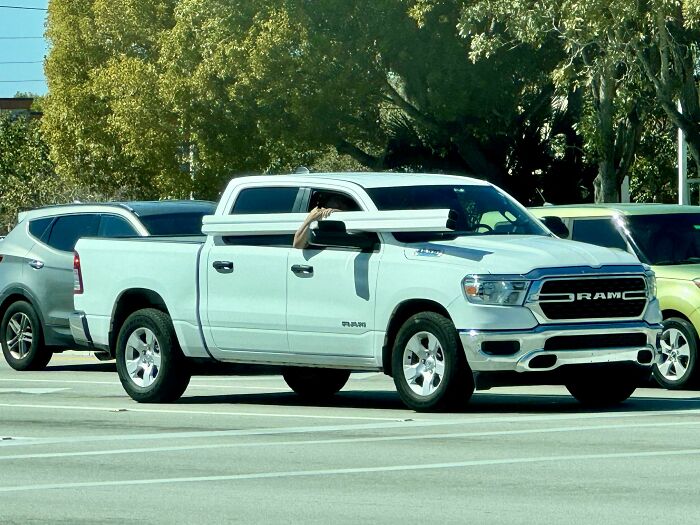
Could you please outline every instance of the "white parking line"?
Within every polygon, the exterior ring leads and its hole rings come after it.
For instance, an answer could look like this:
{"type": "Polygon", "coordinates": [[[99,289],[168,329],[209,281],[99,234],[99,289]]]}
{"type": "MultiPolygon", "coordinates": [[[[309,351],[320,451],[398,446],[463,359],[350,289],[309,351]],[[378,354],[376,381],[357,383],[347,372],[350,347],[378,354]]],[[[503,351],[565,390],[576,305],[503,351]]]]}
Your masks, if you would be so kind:
{"type": "Polygon", "coordinates": [[[186,439],[237,436],[270,435],[308,433],[319,433],[343,431],[387,429],[404,429],[428,427],[539,422],[545,423],[570,420],[585,420],[627,418],[665,417],[681,415],[700,416],[700,409],[669,411],[582,413],[484,417],[471,417],[467,419],[432,419],[368,418],[345,416],[331,416],[300,414],[198,411],[150,409],[131,408],[127,409],[100,407],[83,407],[52,405],[37,405],[0,403],[0,407],[7,407],[29,409],[50,409],[81,410],[107,412],[136,412],[170,414],[187,414],[225,416],[239,416],[336,419],[370,419],[378,422],[326,426],[263,428],[219,431],[201,431],[141,434],[82,436],[72,436],[56,438],[36,438],[30,441],[25,438],[21,441],[10,440],[0,441],[0,448],[15,446],[44,445],[48,444],[137,440],[186,439]]]}
{"type": "Polygon", "coordinates": [[[23,454],[0,456],[0,461],[96,456],[118,455],[140,453],[156,453],[233,448],[260,448],[286,446],[300,446],[367,443],[409,441],[413,442],[423,440],[469,438],[479,437],[516,436],[520,435],[577,432],[623,430],[647,428],[679,427],[700,425],[700,421],[653,423],[558,427],[512,430],[431,434],[420,434],[393,436],[363,437],[330,439],[272,441],[262,442],[226,443],[215,444],[119,449],[67,452],[23,454]]]}
{"type": "Polygon", "coordinates": [[[340,475],[451,469],[481,466],[495,466],[500,465],[588,461],[618,459],[642,459],[649,458],[700,455],[700,449],[683,449],[685,450],[633,452],[621,453],[526,457],[461,461],[457,462],[426,464],[394,465],[373,467],[364,467],[298,471],[263,472],[257,473],[192,477],[141,479],[105,481],[39,484],[35,485],[19,485],[0,487],[0,493],[35,491],[39,490],[89,488],[167,484],[180,484],[225,481],[237,481],[261,479],[303,477],[333,476],[340,475]]]}
{"type": "Polygon", "coordinates": [[[118,412],[172,414],[203,415],[228,416],[259,417],[302,419],[358,420],[381,421],[401,421],[404,419],[397,417],[341,416],[333,415],[307,414],[290,413],[250,412],[207,411],[199,410],[156,409],[113,407],[77,406],[30,404],[0,403],[0,407],[32,409],[66,410],[77,411],[118,412]]]}
{"type": "MultiPolygon", "coordinates": [[[[40,379],[4,378],[0,378],[0,382],[42,383],[61,384],[76,384],[99,385],[110,385],[121,388],[122,386],[119,381],[95,381],[73,380],[40,379]]],[[[225,389],[229,390],[234,389],[240,389],[263,390],[267,391],[271,390],[292,392],[288,387],[273,387],[241,385],[232,384],[228,385],[212,385],[193,382],[189,384],[188,389],[193,387],[198,388],[225,389]]]]}

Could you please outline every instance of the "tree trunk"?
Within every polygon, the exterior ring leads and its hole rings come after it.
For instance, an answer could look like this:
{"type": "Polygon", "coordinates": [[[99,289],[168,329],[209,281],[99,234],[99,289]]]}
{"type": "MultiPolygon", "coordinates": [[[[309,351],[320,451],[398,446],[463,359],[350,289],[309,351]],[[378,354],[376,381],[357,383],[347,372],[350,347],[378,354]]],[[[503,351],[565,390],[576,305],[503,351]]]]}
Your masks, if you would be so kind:
{"type": "Polygon", "coordinates": [[[598,174],[594,181],[595,203],[601,203],[620,202],[620,188],[617,179],[617,174],[613,159],[601,159],[598,163],[598,174]]]}
{"type": "Polygon", "coordinates": [[[598,143],[598,174],[594,182],[594,199],[596,203],[611,202],[619,202],[619,188],[615,166],[615,145],[614,118],[614,101],[616,93],[616,84],[613,64],[603,64],[599,72],[594,75],[591,86],[597,125],[598,143]]]}

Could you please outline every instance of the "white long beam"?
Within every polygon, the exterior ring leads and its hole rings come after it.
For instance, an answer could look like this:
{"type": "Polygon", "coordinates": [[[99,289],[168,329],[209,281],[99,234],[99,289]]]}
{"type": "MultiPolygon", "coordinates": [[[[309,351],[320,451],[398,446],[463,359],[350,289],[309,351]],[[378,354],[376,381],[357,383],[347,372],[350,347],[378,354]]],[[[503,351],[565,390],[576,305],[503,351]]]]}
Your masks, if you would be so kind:
{"type": "MultiPolygon", "coordinates": [[[[369,212],[335,212],[327,219],[345,222],[347,232],[412,232],[435,231],[450,231],[449,222],[450,209],[438,210],[408,210],[369,212]]],[[[207,235],[250,235],[273,234],[294,234],[306,218],[307,214],[255,214],[220,216],[215,215],[203,217],[203,233],[207,235]]]]}

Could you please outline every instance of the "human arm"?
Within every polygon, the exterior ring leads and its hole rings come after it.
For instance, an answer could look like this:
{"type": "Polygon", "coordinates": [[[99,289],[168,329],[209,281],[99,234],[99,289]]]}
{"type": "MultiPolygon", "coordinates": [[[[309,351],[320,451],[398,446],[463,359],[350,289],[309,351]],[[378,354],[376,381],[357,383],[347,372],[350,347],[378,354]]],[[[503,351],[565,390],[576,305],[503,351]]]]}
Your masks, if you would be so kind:
{"type": "Polygon", "coordinates": [[[326,218],[335,210],[330,208],[324,208],[316,207],[310,211],[306,218],[295,234],[293,243],[293,247],[299,249],[303,249],[307,247],[309,243],[310,229],[312,223],[326,218]]]}

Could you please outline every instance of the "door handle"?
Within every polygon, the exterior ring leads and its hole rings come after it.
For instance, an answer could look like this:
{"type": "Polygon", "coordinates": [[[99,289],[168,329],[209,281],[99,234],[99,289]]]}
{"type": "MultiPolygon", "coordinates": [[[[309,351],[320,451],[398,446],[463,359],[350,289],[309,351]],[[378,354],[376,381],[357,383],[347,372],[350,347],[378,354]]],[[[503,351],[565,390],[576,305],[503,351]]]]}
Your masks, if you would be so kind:
{"type": "Polygon", "coordinates": [[[302,276],[313,276],[314,271],[313,266],[307,265],[300,265],[296,264],[291,267],[291,271],[297,275],[302,276]]]}
{"type": "Polygon", "coordinates": [[[41,269],[44,267],[44,263],[42,261],[36,260],[32,260],[28,262],[28,265],[33,268],[39,270],[37,269],[41,269]]]}
{"type": "Polygon", "coordinates": [[[220,273],[229,273],[233,272],[234,268],[233,262],[229,261],[215,261],[211,264],[215,270],[220,273]]]}

